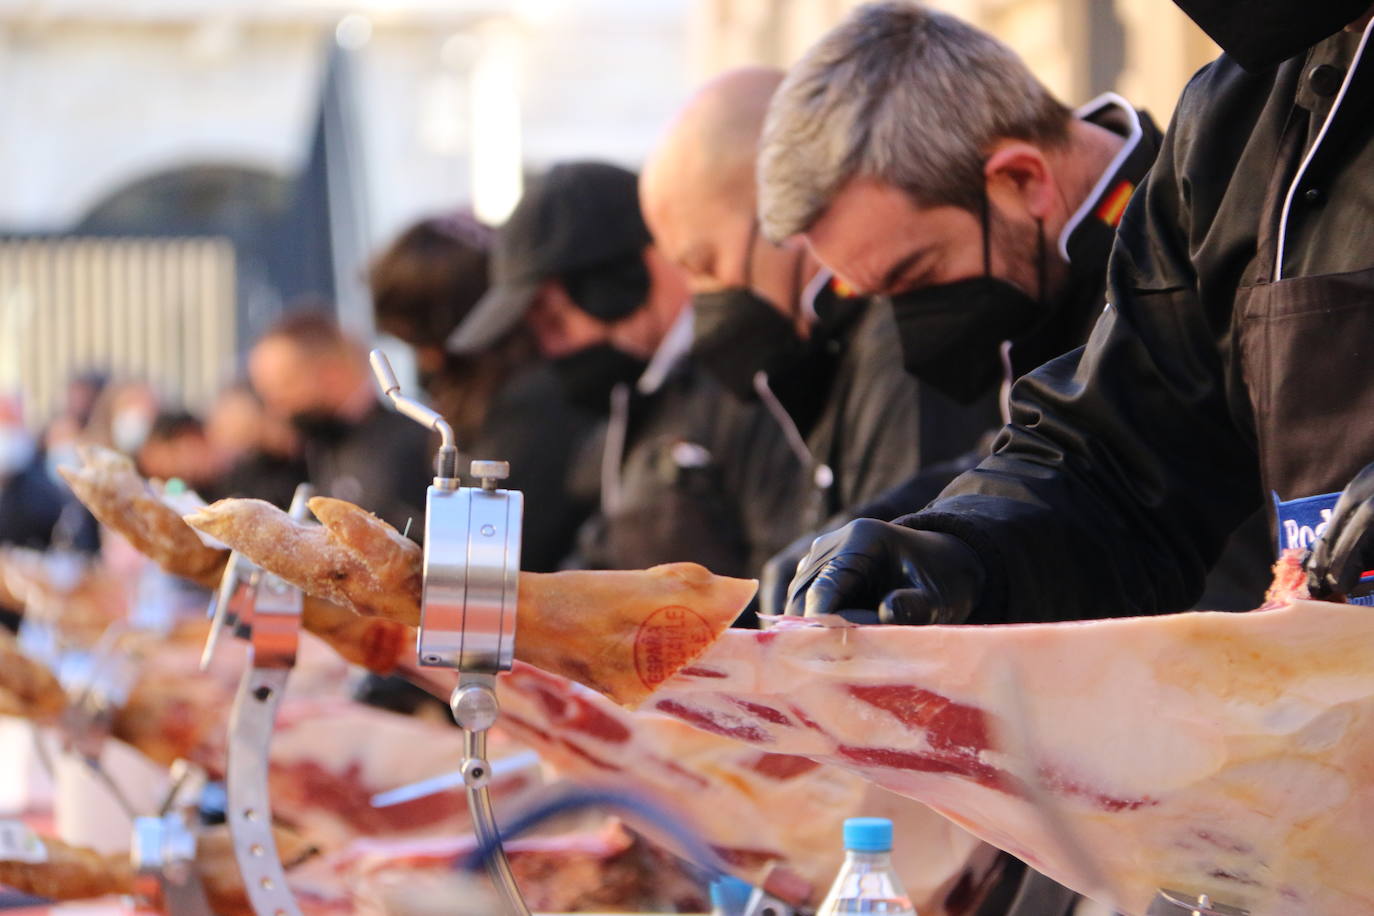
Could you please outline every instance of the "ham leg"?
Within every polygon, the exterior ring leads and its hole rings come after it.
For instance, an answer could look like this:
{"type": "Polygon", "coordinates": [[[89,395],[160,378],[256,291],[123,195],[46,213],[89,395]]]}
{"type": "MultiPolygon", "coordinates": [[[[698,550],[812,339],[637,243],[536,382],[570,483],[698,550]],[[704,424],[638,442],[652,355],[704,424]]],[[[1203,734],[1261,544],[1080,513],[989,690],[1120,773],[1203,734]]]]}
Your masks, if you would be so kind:
{"type": "Polygon", "coordinates": [[[1297,600],[1250,614],[1199,613],[1059,624],[974,627],[830,627],[800,622],[767,632],[730,631],[650,700],[651,708],[770,753],[803,755],[852,770],[888,789],[921,801],[1057,880],[1128,914],[1142,914],[1160,886],[1199,893],[1258,914],[1345,916],[1374,913],[1374,872],[1366,862],[1374,810],[1374,615],[1362,607],[1297,600]]]}
{"type": "MultiPolygon", "coordinates": [[[[676,671],[690,664],[742,611],[755,592],[754,581],[716,576],[697,564],[676,563],[635,571],[569,571],[549,574],[521,573],[519,580],[515,655],[522,660],[581,682],[627,706],[638,704],[676,671]]],[[[353,607],[359,614],[409,626],[419,624],[422,575],[422,550],[372,514],[343,500],[315,497],[309,507],[323,525],[306,526],[265,501],[241,499],[221,500],[185,518],[188,525],[233,547],[256,564],[321,599],[353,607]]]]}

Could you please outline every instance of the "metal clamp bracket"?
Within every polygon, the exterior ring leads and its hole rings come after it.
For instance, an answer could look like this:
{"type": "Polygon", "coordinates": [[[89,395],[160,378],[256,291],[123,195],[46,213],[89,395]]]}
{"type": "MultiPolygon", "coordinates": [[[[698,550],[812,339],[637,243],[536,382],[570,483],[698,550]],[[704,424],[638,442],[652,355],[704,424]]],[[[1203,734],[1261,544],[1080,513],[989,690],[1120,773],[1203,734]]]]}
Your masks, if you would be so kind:
{"type": "Polygon", "coordinates": [[[523,497],[521,492],[486,487],[447,489],[432,485],[427,492],[421,621],[418,638],[418,654],[421,665],[453,668],[461,671],[494,673],[507,670],[513,665],[523,497]]]}
{"type": "Polygon", "coordinates": [[[195,869],[198,828],[197,811],[207,784],[204,770],[184,760],[176,760],[171,767],[172,783],[164,798],[157,815],[134,818],[131,858],[136,874],[136,891],[145,900],[162,900],[171,916],[213,916],[203,886],[195,869]]]}
{"type": "Polygon", "coordinates": [[[62,725],[65,744],[93,765],[98,765],[105,740],[110,736],[115,715],[127,700],[137,675],[133,662],[117,650],[118,639],[125,632],[121,626],[111,626],[102,636],[99,642],[89,650],[63,652],[58,665],[58,679],[73,699],[63,716],[62,725]]]}
{"type": "Polygon", "coordinates": [[[200,662],[200,668],[203,672],[209,669],[224,630],[237,628],[239,622],[236,608],[246,601],[254,586],[256,577],[260,574],[259,569],[237,551],[233,551],[230,555],[217,590],[212,596],[207,612],[212,621],[200,662]]]}
{"type": "MultiPolygon", "coordinates": [[[[269,753],[277,711],[296,657],[303,602],[301,591],[274,575],[255,568],[250,572],[231,562],[216,612],[227,620],[229,600],[234,599],[241,581],[250,582],[249,589],[240,604],[251,648],[249,667],[244,671],[230,714],[226,778],[228,800],[226,818],[233,841],[234,854],[241,872],[250,904],[259,916],[300,916],[300,910],[288,886],[273,834],[269,789],[269,753]]],[[[293,518],[303,519],[311,489],[304,484],[298,488],[290,510],[293,518]]]]}

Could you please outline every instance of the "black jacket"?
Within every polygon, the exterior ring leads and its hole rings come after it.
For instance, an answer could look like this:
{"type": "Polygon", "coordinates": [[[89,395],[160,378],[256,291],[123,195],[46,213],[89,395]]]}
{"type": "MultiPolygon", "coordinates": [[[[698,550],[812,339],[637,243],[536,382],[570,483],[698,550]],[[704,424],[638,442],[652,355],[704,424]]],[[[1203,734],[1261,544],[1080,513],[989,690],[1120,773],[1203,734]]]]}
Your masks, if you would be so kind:
{"type": "MultiPolygon", "coordinates": [[[[1084,349],[1057,359],[1021,380],[1012,392],[1013,423],[1000,435],[994,455],[952,484],[928,510],[902,520],[911,527],[953,533],[972,545],[985,562],[989,580],[975,621],[1028,621],[1160,612],[1190,607],[1233,528],[1274,495],[1286,499],[1310,494],[1283,491],[1270,460],[1262,476],[1256,418],[1273,409],[1315,404],[1289,442],[1270,440],[1265,450],[1273,457],[1300,455],[1336,488],[1374,457],[1374,416],[1341,408],[1374,387],[1374,372],[1331,373],[1328,358],[1350,356],[1343,333],[1372,326],[1366,316],[1340,326],[1366,301],[1327,302],[1287,315],[1245,315],[1236,307],[1242,288],[1271,282],[1259,265],[1261,230],[1276,230],[1281,209],[1265,203],[1271,176],[1287,180],[1311,150],[1351,61],[1359,36],[1341,34],[1264,75],[1247,74],[1225,56],[1199,73],[1185,90],[1157,166],[1127,211],[1110,263],[1108,307],[1084,349]],[[1311,324],[1309,359],[1274,359],[1261,352],[1242,353],[1241,343],[1255,320],[1280,333],[1285,321],[1311,324]],[[1076,574],[1062,574],[1067,559],[1076,574]]],[[[1366,60],[1293,196],[1282,266],[1288,279],[1368,270],[1374,260],[1373,61],[1366,60]]]]}
{"type": "Polygon", "coordinates": [[[358,422],[337,438],[307,438],[303,447],[310,482],[318,488],[320,495],[344,499],[367,508],[401,531],[409,530],[411,538],[420,539],[423,531],[426,489],[433,477],[433,446],[429,432],[413,421],[378,403],[358,422]]]}
{"type": "Polygon", "coordinates": [[[830,529],[854,517],[856,511],[928,467],[971,450],[998,415],[993,395],[967,407],[920,383],[903,370],[897,328],[890,308],[884,300],[838,298],[829,282],[815,297],[813,307],[818,316],[809,344],[813,354],[799,370],[809,390],[786,407],[799,426],[812,460],[829,470],[830,486],[816,486],[813,478],[797,521],[803,526],[795,533],[830,529]]]}
{"type": "MultiPolygon", "coordinates": [[[[460,444],[465,457],[510,461],[511,477],[502,486],[523,491],[526,505],[522,531],[521,569],[543,573],[557,569],[574,548],[577,530],[596,506],[596,477],[592,474],[590,487],[579,488],[570,480],[587,441],[604,422],[603,418],[568,403],[561,382],[550,363],[540,362],[519,370],[504,382],[492,400],[477,438],[460,444]]],[[[466,473],[466,459],[459,469],[466,473]]]]}
{"type": "MultiPolygon", "coordinates": [[[[694,561],[722,575],[756,576],[764,561],[794,537],[801,485],[801,465],[785,443],[782,432],[760,403],[742,404],[686,356],[683,345],[675,357],[663,349],[637,387],[621,386],[608,428],[600,511],[587,521],[580,539],[580,563],[591,568],[635,569],[672,561],[694,561]],[[650,384],[657,363],[662,377],[650,384]]],[[[690,323],[674,329],[687,341],[690,323]]]]}

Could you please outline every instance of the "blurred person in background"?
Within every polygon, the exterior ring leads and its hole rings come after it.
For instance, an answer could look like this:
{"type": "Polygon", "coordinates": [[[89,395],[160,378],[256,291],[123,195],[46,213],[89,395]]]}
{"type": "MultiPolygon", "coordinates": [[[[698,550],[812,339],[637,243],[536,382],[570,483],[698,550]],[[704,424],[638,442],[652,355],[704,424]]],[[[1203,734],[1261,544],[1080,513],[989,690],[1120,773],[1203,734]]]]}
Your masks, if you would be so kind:
{"type": "Polygon", "coordinates": [[[66,502],[62,490],[58,488],[46,471],[43,453],[34,435],[25,427],[19,401],[11,396],[0,395],[0,544],[46,550],[52,543],[53,535],[66,502]]]}
{"type": "Polygon", "coordinates": [[[71,493],[66,481],[59,473],[60,468],[77,466],[80,462],[78,447],[84,444],[96,443],[108,446],[108,442],[95,439],[90,432],[102,412],[108,417],[112,384],[103,376],[88,376],[78,377],[68,389],[68,398],[63,410],[43,428],[41,449],[45,475],[61,495],[63,502],[61,515],[53,531],[52,546],[94,554],[101,549],[101,528],[92,513],[71,493]],[[86,401],[86,395],[94,395],[90,401],[86,401]]]}
{"type": "Polygon", "coordinates": [[[300,436],[309,479],[321,494],[347,500],[369,509],[401,531],[419,539],[424,515],[425,490],[433,476],[431,434],[418,424],[382,405],[363,345],[347,336],[334,318],[321,312],[298,310],[289,313],[268,330],[252,347],[247,361],[251,383],[270,413],[289,421],[300,436]]]}
{"type": "Polygon", "coordinates": [[[109,384],[109,377],[107,373],[92,370],[81,373],[70,379],[65,388],[62,415],[69,417],[73,420],[78,428],[84,429],[89,423],[96,404],[100,396],[109,384]]]}
{"type": "MultiPolygon", "coordinates": [[[[377,327],[414,347],[421,382],[433,406],[452,424],[463,459],[482,458],[510,461],[511,475],[505,485],[524,492],[527,506],[521,554],[522,569],[539,572],[553,571],[571,553],[577,529],[596,505],[596,475],[575,475],[574,469],[603,422],[609,398],[606,391],[590,406],[571,400],[551,362],[539,356],[530,332],[520,323],[478,352],[459,355],[448,350],[445,342],[488,290],[488,267],[494,232],[465,211],[421,220],[407,229],[370,264],[369,277],[377,327]]],[[[467,460],[461,460],[460,471],[466,474],[467,460]]]]}
{"type": "Polygon", "coordinates": [[[164,411],[155,418],[153,425],[135,457],[137,467],[143,476],[168,481],[179,480],[210,503],[226,494],[223,487],[224,477],[229,468],[229,456],[214,445],[207,436],[204,424],[197,416],[185,411],[164,411]]]}
{"type": "Polygon", "coordinates": [[[256,393],[246,383],[237,383],[223,388],[209,411],[205,429],[209,442],[227,460],[228,468],[222,476],[219,489],[224,496],[259,498],[285,509],[289,507],[297,485],[306,479],[307,471],[301,454],[300,437],[286,420],[266,411],[256,393]]]}
{"type": "Polygon", "coordinates": [[[750,575],[792,527],[780,520],[794,510],[799,467],[776,425],[760,406],[739,403],[688,358],[693,333],[685,279],[653,242],[640,212],[636,174],[607,163],[584,162],[559,165],[531,185],[497,236],[492,263],[493,287],[450,338],[450,350],[475,354],[523,322],[543,355],[552,360],[574,398],[595,396],[612,407],[602,457],[601,508],[582,531],[577,563],[595,568],[640,568],[670,561],[695,561],[726,575],[750,575]]]}
{"type": "Polygon", "coordinates": [[[689,276],[694,316],[693,357],[743,402],[763,398],[798,449],[801,460],[812,468],[807,500],[793,535],[808,545],[818,529],[833,528],[854,517],[853,511],[924,468],[967,452],[997,419],[993,397],[967,408],[917,382],[902,369],[895,322],[886,303],[841,296],[830,276],[800,243],[770,243],[757,231],[755,170],[759,141],[769,103],[784,74],[773,68],[746,68],[725,73],[703,86],[677,116],[666,137],[652,155],[641,180],[641,203],[657,244],[689,276]]]}
{"type": "Polygon", "coordinates": [[[135,455],[145,440],[162,406],[162,397],[151,383],[139,379],[114,380],[104,387],[92,406],[87,421],[82,425],[78,416],[71,415],[70,419],[80,432],[81,441],[113,448],[131,457],[135,455]]]}

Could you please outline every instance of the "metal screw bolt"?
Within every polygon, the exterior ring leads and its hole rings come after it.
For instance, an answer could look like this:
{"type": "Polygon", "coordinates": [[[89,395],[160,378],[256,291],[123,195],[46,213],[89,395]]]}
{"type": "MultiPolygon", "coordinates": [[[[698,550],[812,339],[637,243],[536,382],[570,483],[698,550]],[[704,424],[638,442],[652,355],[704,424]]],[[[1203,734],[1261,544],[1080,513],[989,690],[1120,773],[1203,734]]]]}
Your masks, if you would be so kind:
{"type": "Polygon", "coordinates": [[[451,698],[451,708],[455,719],[462,727],[475,731],[483,731],[491,727],[496,721],[499,709],[495,694],[489,689],[474,685],[468,685],[455,691],[451,698]]]}

